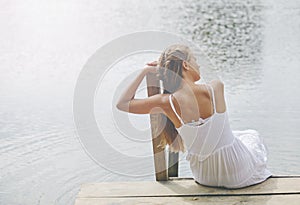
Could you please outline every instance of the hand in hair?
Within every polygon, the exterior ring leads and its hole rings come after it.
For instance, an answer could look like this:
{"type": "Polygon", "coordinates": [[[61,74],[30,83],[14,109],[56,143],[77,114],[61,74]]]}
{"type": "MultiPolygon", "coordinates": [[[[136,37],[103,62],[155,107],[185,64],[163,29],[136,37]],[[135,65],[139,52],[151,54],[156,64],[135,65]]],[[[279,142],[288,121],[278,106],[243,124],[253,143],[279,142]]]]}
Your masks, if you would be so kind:
{"type": "Polygon", "coordinates": [[[156,61],[154,61],[146,64],[149,66],[157,66],[158,62],[156,61]]]}
{"type": "Polygon", "coordinates": [[[144,71],[145,69],[147,73],[151,73],[156,74],[158,72],[158,68],[157,65],[158,65],[157,61],[155,61],[145,64],[148,65],[144,67],[144,71]]]}

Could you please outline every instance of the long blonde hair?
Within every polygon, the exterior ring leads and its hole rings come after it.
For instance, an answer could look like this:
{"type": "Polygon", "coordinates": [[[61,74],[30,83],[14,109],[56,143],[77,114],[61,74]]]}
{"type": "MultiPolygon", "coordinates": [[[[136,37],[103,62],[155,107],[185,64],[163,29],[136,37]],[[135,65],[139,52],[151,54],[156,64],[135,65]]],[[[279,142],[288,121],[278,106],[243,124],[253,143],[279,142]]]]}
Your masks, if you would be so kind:
{"type": "MultiPolygon", "coordinates": [[[[158,63],[159,69],[158,76],[160,80],[162,80],[163,87],[164,89],[163,94],[170,94],[176,92],[180,86],[183,78],[182,72],[183,68],[183,61],[189,62],[191,58],[192,53],[189,47],[181,44],[175,44],[166,48],[164,52],[160,56],[158,63]]],[[[177,131],[174,125],[169,118],[163,115],[163,119],[166,123],[165,129],[162,134],[162,139],[159,146],[165,147],[168,143],[171,152],[185,152],[185,147],[183,141],[181,137],[177,131]]]]}

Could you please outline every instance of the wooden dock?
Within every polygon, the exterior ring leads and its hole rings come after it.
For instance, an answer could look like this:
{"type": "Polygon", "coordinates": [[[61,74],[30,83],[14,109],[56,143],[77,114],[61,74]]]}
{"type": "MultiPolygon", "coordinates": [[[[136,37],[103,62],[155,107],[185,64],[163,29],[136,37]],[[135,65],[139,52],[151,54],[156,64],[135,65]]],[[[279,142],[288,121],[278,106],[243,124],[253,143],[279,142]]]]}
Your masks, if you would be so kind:
{"type": "MultiPolygon", "coordinates": [[[[158,147],[163,135],[169,135],[171,138],[177,135],[173,125],[173,129],[168,129],[164,128],[163,132],[158,132],[161,120],[166,117],[161,114],[151,114],[150,117],[154,158],[155,175],[156,181],[115,182],[109,182],[82,184],[75,201],[75,205],[126,204],[130,205],[135,204],[176,204],[180,205],[184,204],[227,205],[259,205],[263,204],[274,205],[300,205],[300,176],[273,176],[266,181],[260,184],[241,189],[231,189],[215,188],[203,186],[196,183],[193,178],[178,178],[178,164],[179,153],[166,152],[164,148],[158,147]],[[165,157],[167,154],[168,160],[165,157]]],[[[161,91],[159,82],[155,75],[147,75],[147,83],[148,97],[162,92],[161,91]]]]}
{"type": "Polygon", "coordinates": [[[76,198],[75,205],[121,204],[181,204],[200,204],[217,205],[222,204],[239,205],[256,205],[260,204],[277,205],[282,205],[286,204],[291,205],[300,205],[300,176],[273,176],[266,181],[260,184],[240,189],[228,189],[207,187],[198,184],[191,178],[179,178],[175,177],[171,178],[167,181],[147,181],[125,182],[109,182],[82,184],[81,188],[76,198]]]}

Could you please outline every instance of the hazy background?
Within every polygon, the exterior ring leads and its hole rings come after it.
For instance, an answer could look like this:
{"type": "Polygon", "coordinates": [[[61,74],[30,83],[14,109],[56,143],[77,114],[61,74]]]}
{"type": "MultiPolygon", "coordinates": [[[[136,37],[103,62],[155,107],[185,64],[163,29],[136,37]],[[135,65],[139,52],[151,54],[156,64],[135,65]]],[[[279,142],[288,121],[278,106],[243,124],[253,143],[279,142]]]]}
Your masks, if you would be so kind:
{"type": "MultiPolygon", "coordinates": [[[[0,204],[63,204],[73,204],[81,184],[86,182],[155,180],[154,174],[141,177],[132,177],[114,173],[94,163],[86,154],[77,139],[72,112],[72,99],[77,77],[90,56],[101,46],[118,37],[135,31],[158,30],[176,33],[194,42],[205,51],[217,66],[212,70],[202,70],[203,78],[218,77],[224,81],[228,111],[232,129],[239,130],[251,128],[259,131],[264,139],[269,149],[269,169],[276,175],[286,174],[293,175],[300,174],[300,116],[300,99],[298,89],[300,85],[300,2],[295,0],[239,1],[234,0],[224,1],[199,1],[193,0],[172,2],[164,0],[144,1],[133,0],[117,1],[76,0],[52,1],[30,1],[0,0],[0,204]]],[[[114,124],[111,114],[112,104],[111,100],[120,81],[125,78],[129,71],[140,69],[147,61],[151,61],[157,56],[153,54],[142,54],[126,58],[112,67],[103,79],[103,86],[98,90],[95,100],[96,108],[95,112],[100,128],[105,131],[107,141],[124,154],[143,155],[152,153],[148,116],[129,115],[130,120],[136,127],[147,131],[148,135],[141,137],[142,142],[125,139],[114,124]]],[[[120,172],[129,169],[146,169],[149,173],[154,172],[153,161],[144,161],[137,168],[135,162],[120,162],[120,172]]],[[[179,175],[192,177],[183,153],[181,157],[179,175]]],[[[107,156],[107,160],[119,163],[114,156],[107,156]]]]}

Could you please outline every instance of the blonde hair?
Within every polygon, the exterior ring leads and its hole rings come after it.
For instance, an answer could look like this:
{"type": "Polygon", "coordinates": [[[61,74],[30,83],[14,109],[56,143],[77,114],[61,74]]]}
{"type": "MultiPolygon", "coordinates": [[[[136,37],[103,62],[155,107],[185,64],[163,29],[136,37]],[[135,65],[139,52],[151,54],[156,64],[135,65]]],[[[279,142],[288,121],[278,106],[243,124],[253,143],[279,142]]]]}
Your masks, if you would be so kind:
{"type": "MultiPolygon", "coordinates": [[[[183,78],[182,73],[183,65],[183,61],[189,62],[191,58],[192,52],[189,47],[181,44],[175,44],[166,48],[164,52],[160,56],[158,63],[158,77],[162,82],[164,90],[163,94],[169,94],[173,93],[178,90],[181,84],[183,78]]],[[[169,118],[163,115],[162,120],[166,120],[166,125],[164,131],[163,129],[162,138],[159,146],[165,148],[166,144],[168,144],[171,152],[185,152],[185,147],[181,137],[177,131],[174,125],[169,118]]]]}
{"type": "Polygon", "coordinates": [[[160,57],[158,61],[159,71],[159,79],[162,80],[164,88],[169,93],[174,93],[179,87],[181,83],[183,77],[182,74],[182,67],[183,61],[185,61],[189,62],[191,58],[192,53],[189,47],[181,44],[175,44],[166,48],[164,52],[160,55],[160,57]]]}

